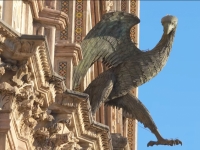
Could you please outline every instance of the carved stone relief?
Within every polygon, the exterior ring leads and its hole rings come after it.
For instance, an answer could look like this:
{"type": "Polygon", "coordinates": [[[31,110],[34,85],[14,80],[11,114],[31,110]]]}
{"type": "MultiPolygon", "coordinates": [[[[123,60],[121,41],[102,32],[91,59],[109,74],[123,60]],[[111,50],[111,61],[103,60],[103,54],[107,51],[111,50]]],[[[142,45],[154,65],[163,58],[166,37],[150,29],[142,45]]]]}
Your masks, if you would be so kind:
{"type": "MultiPolygon", "coordinates": [[[[32,36],[26,35],[19,37],[19,35],[10,29],[3,27],[0,21],[0,34],[1,39],[0,50],[0,111],[8,110],[9,114],[7,116],[11,115],[12,120],[9,124],[13,123],[18,137],[22,141],[26,141],[31,148],[37,150],[80,150],[85,149],[90,150],[94,150],[94,144],[91,142],[87,142],[83,143],[79,137],[90,138],[90,137],[97,140],[93,143],[99,142],[100,147],[109,147],[105,144],[101,144],[105,141],[99,139],[103,133],[109,139],[109,133],[105,127],[93,122],[90,112],[88,99],[88,95],[66,89],[64,82],[64,78],[53,72],[50,66],[50,62],[48,56],[44,37],[40,36],[32,36]],[[81,125],[77,126],[76,127],[74,119],[80,119],[75,121],[81,125]],[[88,131],[90,128],[85,128],[91,126],[92,131],[88,131]],[[3,28],[4,32],[1,32],[1,28],[3,28]],[[98,129],[98,133],[96,132],[96,128],[98,129]]],[[[9,117],[6,118],[10,121],[9,117]]]]}
{"type": "Polygon", "coordinates": [[[12,107],[12,102],[14,98],[14,94],[17,93],[19,93],[19,90],[15,87],[13,87],[9,84],[5,82],[4,82],[0,84],[0,110],[10,110],[12,107]]]}
{"type": "Polygon", "coordinates": [[[113,1],[109,0],[107,0],[106,3],[106,12],[108,12],[112,10],[113,5],[113,1]]]}
{"type": "Polygon", "coordinates": [[[114,150],[124,150],[124,149],[127,144],[128,143],[127,138],[126,138],[120,135],[122,134],[118,133],[113,133],[111,134],[112,138],[112,143],[114,150]]]}
{"type": "Polygon", "coordinates": [[[10,101],[13,97],[13,95],[6,91],[1,91],[0,94],[0,110],[7,109],[5,110],[10,109],[10,104],[11,106],[10,102],[11,103],[10,101]]]}
{"type": "Polygon", "coordinates": [[[52,148],[56,150],[63,149],[61,150],[66,149],[68,150],[73,149],[81,149],[81,147],[78,143],[79,140],[76,138],[74,132],[69,129],[68,127],[70,126],[71,120],[72,119],[71,115],[61,114],[53,114],[51,122],[45,122],[47,123],[43,124],[42,123],[43,127],[36,127],[35,130],[34,134],[35,142],[36,147],[40,147],[44,149],[52,148]]]}
{"type": "MultiPolygon", "coordinates": [[[[52,148],[56,150],[63,149],[75,149],[79,150],[82,147],[78,144],[79,140],[75,136],[74,132],[67,128],[71,125],[72,115],[63,114],[59,114],[59,112],[52,114],[53,109],[51,107],[51,110],[44,106],[45,96],[37,92],[33,81],[32,74],[29,70],[29,64],[24,65],[20,66],[13,76],[12,81],[14,86],[12,86],[8,83],[4,82],[0,84],[0,109],[11,109],[10,102],[14,105],[12,108],[15,115],[16,121],[18,125],[18,130],[21,136],[26,137],[32,142],[36,149],[47,149],[52,148]]],[[[66,102],[66,100],[60,104],[66,107],[73,107],[77,105],[71,105],[71,102],[66,102]]],[[[52,84],[48,84],[53,87],[55,86],[52,84]]]]}

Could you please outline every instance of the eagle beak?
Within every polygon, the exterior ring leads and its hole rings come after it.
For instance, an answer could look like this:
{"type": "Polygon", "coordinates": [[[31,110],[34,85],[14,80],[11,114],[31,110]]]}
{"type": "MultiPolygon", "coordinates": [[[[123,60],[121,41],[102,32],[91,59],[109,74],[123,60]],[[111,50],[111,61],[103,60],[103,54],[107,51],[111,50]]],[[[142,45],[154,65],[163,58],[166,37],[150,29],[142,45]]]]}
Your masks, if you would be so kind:
{"type": "Polygon", "coordinates": [[[171,23],[165,23],[163,24],[164,28],[164,34],[168,35],[174,28],[174,25],[171,23]]]}

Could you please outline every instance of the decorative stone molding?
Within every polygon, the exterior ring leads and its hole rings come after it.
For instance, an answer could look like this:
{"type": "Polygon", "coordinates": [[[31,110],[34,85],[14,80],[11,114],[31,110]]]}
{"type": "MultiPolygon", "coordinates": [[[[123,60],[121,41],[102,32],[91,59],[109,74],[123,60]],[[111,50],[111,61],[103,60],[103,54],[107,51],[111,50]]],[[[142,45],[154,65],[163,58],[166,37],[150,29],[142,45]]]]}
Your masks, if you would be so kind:
{"type": "Polygon", "coordinates": [[[20,34],[12,29],[12,27],[11,27],[6,23],[2,20],[0,22],[0,34],[1,32],[0,37],[0,43],[4,42],[5,38],[15,38],[20,36],[20,34]]]}
{"type": "Polygon", "coordinates": [[[9,59],[12,59],[18,61],[26,60],[32,56],[35,52],[36,51],[38,46],[43,42],[44,38],[45,37],[41,37],[41,39],[35,39],[35,37],[33,36],[28,35],[24,35],[17,39],[5,39],[3,43],[2,41],[1,48],[3,51],[1,53],[2,58],[5,59],[6,63],[9,59]]]}
{"type": "Polygon", "coordinates": [[[0,35],[1,39],[0,44],[0,52],[1,60],[11,65],[15,65],[18,67],[23,64],[25,64],[30,57],[34,55],[38,47],[45,41],[45,37],[43,36],[25,35],[20,35],[20,34],[16,32],[4,22],[1,19],[0,24],[0,35]]]}
{"type": "Polygon", "coordinates": [[[82,60],[82,51],[80,45],[76,43],[66,43],[66,41],[62,40],[55,45],[55,62],[54,67],[55,65],[55,71],[57,72],[65,78],[65,83],[67,88],[70,89],[72,88],[72,80],[73,70],[73,66],[77,66],[79,61],[82,60]]]}
{"type": "Polygon", "coordinates": [[[73,65],[76,66],[77,66],[79,61],[83,59],[81,47],[79,44],[75,43],[66,43],[66,41],[59,41],[56,45],[55,53],[55,57],[71,57],[73,60],[73,65]]]}
{"type": "Polygon", "coordinates": [[[35,19],[43,24],[54,26],[58,29],[61,30],[65,29],[65,28],[69,22],[67,14],[66,14],[63,12],[56,10],[48,8],[44,8],[39,14],[39,18],[37,19],[35,19]]]}
{"type": "MultiPolygon", "coordinates": [[[[112,150],[112,142],[109,129],[106,125],[101,124],[94,121],[91,112],[88,96],[84,93],[76,92],[66,89],[63,78],[53,71],[51,64],[47,43],[44,36],[28,35],[21,35],[15,31],[5,23],[0,21],[0,115],[0,130],[5,138],[2,138],[0,149],[22,149],[39,150],[43,149],[64,150],[80,150],[84,149],[89,150],[112,150]]],[[[68,44],[66,45],[59,45],[61,49],[68,48],[68,56],[72,58],[72,62],[77,65],[78,61],[82,59],[82,53],[79,45],[75,44],[68,44]]],[[[35,6],[37,6],[39,11],[43,10],[41,1],[34,1],[35,6]]],[[[32,0],[27,1],[29,2],[33,2],[32,0]]],[[[63,53],[65,51],[59,51],[63,53]]]]}
{"type": "MultiPolygon", "coordinates": [[[[55,103],[52,103],[49,107],[47,111],[40,111],[39,115],[46,113],[45,117],[41,120],[40,117],[35,117],[37,116],[34,110],[35,106],[37,103],[29,101],[25,100],[21,102],[23,102],[25,107],[30,109],[25,110],[23,109],[19,112],[25,112],[21,115],[24,115],[22,120],[21,127],[20,131],[24,133],[33,133],[29,137],[32,141],[35,149],[49,149],[51,148],[57,150],[57,149],[68,150],[73,150],[75,149],[80,150],[84,149],[91,150],[112,149],[111,140],[108,127],[92,120],[92,117],[90,111],[90,107],[87,101],[88,95],[81,93],[68,90],[66,92],[57,95],[55,103]],[[89,138],[94,139],[88,141],[88,137],[89,138]],[[90,116],[87,116],[87,111],[90,116]],[[82,116],[82,119],[78,118],[82,116]],[[77,112],[81,111],[82,113],[77,112]]],[[[23,108],[22,104],[19,106],[23,108]]],[[[42,106],[40,109],[42,110],[42,106]]]]}
{"type": "MultiPolygon", "coordinates": [[[[80,142],[77,141],[80,146],[89,149],[96,149],[94,150],[103,149],[112,149],[111,140],[108,127],[102,124],[98,123],[94,121],[92,116],[91,113],[90,105],[88,99],[88,95],[82,93],[69,90],[67,90],[62,94],[57,94],[56,98],[56,102],[51,105],[50,105],[49,109],[51,110],[54,115],[55,121],[63,122],[68,125],[67,128],[72,130],[70,131],[74,131],[77,136],[76,139],[83,142],[80,142]],[[89,143],[81,141],[84,139],[86,140],[87,138],[91,138],[95,140],[95,142],[90,141],[89,143]],[[96,141],[98,144],[97,146],[95,143],[96,141]]],[[[64,148],[69,149],[69,147],[65,146],[64,148]]],[[[74,148],[74,144],[77,146],[74,142],[73,146],[74,148]]]]}
{"type": "MultiPolygon", "coordinates": [[[[16,133],[11,133],[11,136],[7,137],[11,140],[12,136],[17,133],[21,141],[27,141],[26,144],[32,147],[31,144],[34,140],[33,133],[35,128],[39,122],[49,122],[53,119],[48,108],[46,111],[45,106],[49,100],[46,99],[45,93],[51,93],[49,99],[54,100],[55,96],[55,92],[54,85],[49,83],[45,92],[43,89],[43,93],[39,91],[40,87],[39,88],[35,81],[38,79],[38,76],[36,77],[31,64],[32,59],[37,53],[41,57],[35,62],[40,61],[41,65],[40,71],[43,72],[44,76],[43,78],[44,82],[48,82],[48,80],[52,75],[52,69],[49,64],[48,50],[46,45],[46,41],[43,36],[21,35],[16,32],[4,22],[0,20],[0,32],[1,38],[0,49],[0,111],[3,112],[8,111],[9,116],[8,117],[1,115],[6,121],[0,120],[0,131],[5,130],[3,124],[7,123],[9,124],[7,127],[9,131],[16,125],[16,133]],[[12,119],[12,122],[17,123],[11,126],[10,125],[10,115],[12,119]],[[40,47],[43,47],[42,51],[40,47]]],[[[6,147],[10,147],[5,145],[3,149],[6,147]]]]}
{"type": "Polygon", "coordinates": [[[49,50],[47,44],[47,42],[43,42],[43,43],[39,48],[37,55],[38,55],[38,59],[40,59],[42,70],[44,70],[44,76],[48,77],[49,79],[52,75],[53,73],[52,69],[53,70],[51,63],[50,57],[49,54],[49,50]]]}
{"type": "Polygon", "coordinates": [[[33,17],[34,18],[36,22],[40,22],[40,23],[45,25],[54,26],[58,29],[61,30],[65,29],[65,28],[69,22],[68,19],[68,15],[61,11],[49,8],[44,6],[44,2],[40,0],[23,0],[23,2],[28,3],[30,6],[32,11],[33,17]]]}
{"type": "Polygon", "coordinates": [[[48,81],[56,86],[54,86],[54,87],[56,91],[56,93],[63,93],[66,89],[64,81],[65,79],[57,73],[55,72],[54,72],[50,80],[48,81]]]}
{"type": "Polygon", "coordinates": [[[0,84],[0,110],[11,110],[12,108],[12,100],[14,96],[15,93],[19,93],[19,89],[18,91],[17,87],[13,87],[9,84],[5,82],[4,82],[0,84]]]}

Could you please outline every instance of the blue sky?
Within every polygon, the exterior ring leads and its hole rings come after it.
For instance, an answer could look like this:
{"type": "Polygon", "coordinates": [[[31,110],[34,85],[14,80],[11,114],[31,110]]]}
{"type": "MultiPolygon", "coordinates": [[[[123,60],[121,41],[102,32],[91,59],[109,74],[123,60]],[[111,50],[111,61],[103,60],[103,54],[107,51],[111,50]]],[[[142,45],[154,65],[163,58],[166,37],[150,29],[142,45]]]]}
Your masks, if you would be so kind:
{"type": "Polygon", "coordinates": [[[140,26],[140,49],[152,49],[160,39],[163,31],[160,21],[162,17],[168,14],[175,15],[178,19],[178,25],[176,35],[171,53],[167,63],[163,70],[153,79],[149,82],[139,87],[139,98],[148,109],[154,120],[161,134],[165,138],[178,138],[183,141],[183,146],[176,146],[172,147],[168,146],[155,146],[147,148],[146,144],[151,140],[156,140],[155,136],[146,128],[144,129],[142,124],[138,123],[138,150],[195,150],[199,149],[200,137],[200,87],[199,89],[200,81],[200,8],[200,1],[149,1],[141,0],[140,17],[141,21],[140,26]]]}

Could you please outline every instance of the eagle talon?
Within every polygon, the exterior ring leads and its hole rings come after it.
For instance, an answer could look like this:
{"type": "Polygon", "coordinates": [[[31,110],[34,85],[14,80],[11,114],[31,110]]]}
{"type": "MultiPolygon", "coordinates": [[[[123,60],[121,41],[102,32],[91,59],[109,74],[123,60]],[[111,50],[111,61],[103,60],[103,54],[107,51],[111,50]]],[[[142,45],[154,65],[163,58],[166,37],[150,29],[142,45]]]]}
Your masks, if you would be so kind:
{"type": "Polygon", "coordinates": [[[147,145],[147,147],[157,145],[156,143],[158,142],[155,141],[149,141],[147,145]]]}
{"type": "Polygon", "coordinates": [[[182,145],[182,142],[179,140],[178,139],[172,140],[162,139],[164,140],[156,141],[150,141],[147,145],[147,147],[157,145],[167,145],[169,146],[180,145],[178,144],[182,145]]]}

